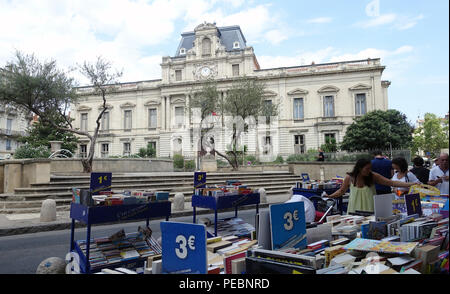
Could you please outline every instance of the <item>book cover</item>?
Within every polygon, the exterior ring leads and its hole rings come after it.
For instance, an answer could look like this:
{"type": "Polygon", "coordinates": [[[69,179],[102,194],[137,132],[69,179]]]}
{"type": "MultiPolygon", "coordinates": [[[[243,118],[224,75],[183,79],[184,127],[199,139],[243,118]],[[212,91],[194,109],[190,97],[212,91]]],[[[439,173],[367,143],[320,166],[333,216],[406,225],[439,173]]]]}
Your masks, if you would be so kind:
{"type": "Polygon", "coordinates": [[[240,253],[226,257],[225,257],[223,261],[224,261],[224,273],[227,274],[231,274],[232,272],[232,261],[236,259],[242,258],[246,256],[246,253],[244,252],[242,252],[240,253]]]}

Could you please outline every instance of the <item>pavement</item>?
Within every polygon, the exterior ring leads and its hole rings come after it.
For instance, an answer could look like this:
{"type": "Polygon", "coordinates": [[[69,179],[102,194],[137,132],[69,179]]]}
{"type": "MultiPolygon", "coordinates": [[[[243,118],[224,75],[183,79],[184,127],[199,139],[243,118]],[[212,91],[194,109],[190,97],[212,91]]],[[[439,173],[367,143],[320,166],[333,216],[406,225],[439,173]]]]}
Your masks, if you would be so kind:
{"type": "MultiPolygon", "coordinates": [[[[70,229],[72,222],[70,216],[70,211],[57,211],[57,216],[55,221],[47,222],[40,222],[40,213],[14,214],[0,214],[0,237],[7,236],[41,232],[47,231],[62,230],[70,229]]],[[[270,204],[286,202],[290,197],[288,193],[287,195],[267,196],[267,203],[260,203],[259,208],[268,207],[270,204]]],[[[176,211],[172,210],[170,218],[186,216],[192,216],[193,210],[190,202],[185,202],[185,209],[182,211],[176,211]]],[[[197,208],[197,215],[207,214],[212,212],[209,209],[197,208]]],[[[239,207],[239,210],[255,209],[255,205],[245,206],[239,207]]],[[[85,227],[84,223],[76,222],[76,228],[81,227],[85,227]]],[[[234,208],[221,210],[222,211],[234,211],[234,208]]],[[[98,224],[101,225],[108,225],[113,223],[98,224]]]]}

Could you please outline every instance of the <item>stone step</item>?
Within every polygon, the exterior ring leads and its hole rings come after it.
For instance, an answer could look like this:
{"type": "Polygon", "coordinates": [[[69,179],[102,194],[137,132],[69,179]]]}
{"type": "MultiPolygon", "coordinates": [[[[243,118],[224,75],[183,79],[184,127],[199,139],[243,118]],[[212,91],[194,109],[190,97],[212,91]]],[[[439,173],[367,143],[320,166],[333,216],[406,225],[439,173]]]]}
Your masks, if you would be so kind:
{"type": "MultiPolygon", "coordinates": [[[[294,175],[281,175],[276,177],[272,176],[258,176],[245,178],[239,177],[234,178],[240,180],[244,183],[251,181],[263,180],[274,181],[280,179],[287,179],[299,181],[299,177],[294,175]]],[[[56,182],[44,183],[36,184],[32,184],[32,188],[53,187],[67,186],[71,186],[88,185],[90,181],[86,180],[87,181],[78,181],[56,182]]],[[[167,178],[164,179],[164,181],[158,179],[150,178],[146,178],[144,179],[125,179],[117,180],[113,179],[113,183],[140,183],[144,182],[149,183],[156,183],[167,182],[167,178]]],[[[232,178],[209,178],[208,176],[207,183],[216,184],[226,183],[224,182],[232,178]]],[[[188,178],[184,179],[179,179],[171,180],[172,183],[190,183],[192,186],[193,180],[192,178],[188,178]]]]}
{"type": "MultiPolygon", "coordinates": [[[[149,178],[159,180],[165,180],[169,177],[173,179],[188,179],[192,180],[194,173],[180,173],[172,172],[174,173],[140,174],[137,173],[133,174],[113,174],[113,179],[121,179],[125,180],[130,179],[145,179],[149,178]]],[[[269,176],[294,175],[288,171],[283,171],[279,172],[260,172],[244,173],[240,172],[232,173],[207,173],[208,178],[219,178],[232,179],[240,177],[250,177],[269,176]]],[[[79,181],[90,181],[90,175],[83,176],[75,175],[67,175],[61,176],[51,175],[50,180],[51,182],[72,181],[76,180],[79,181]]]]}
{"type": "MultiPolygon", "coordinates": [[[[134,183],[130,182],[125,182],[121,183],[113,182],[112,189],[120,189],[125,188],[127,189],[143,187],[150,189],[161,189],[174,187],[178,187],[189,188],[193,186],[193,182],[175,183],[160,183],[148,183],[138,182],[134,183]]],[[[84,182],[83,185],[75,185],[67,187],[58,187],[50,186],[38,188],[19,188],[15,189],[15,194],[17,195],[35,193],[62,191],[70,191],[72,187],[88,189],[90,184],[84,182]]],[[[257,186],[261,186],[261,182],[268,185],[285,183],[290,183],[294,184],[298,179],[286,178],[271,178],[269,179],[259,179],[243,181],[243,183],[251,187],[257,186]]],[[[206,182],[208,185],[221,184],[225,183],[222,181],[215,181],[211,180],[206,182]]]]}

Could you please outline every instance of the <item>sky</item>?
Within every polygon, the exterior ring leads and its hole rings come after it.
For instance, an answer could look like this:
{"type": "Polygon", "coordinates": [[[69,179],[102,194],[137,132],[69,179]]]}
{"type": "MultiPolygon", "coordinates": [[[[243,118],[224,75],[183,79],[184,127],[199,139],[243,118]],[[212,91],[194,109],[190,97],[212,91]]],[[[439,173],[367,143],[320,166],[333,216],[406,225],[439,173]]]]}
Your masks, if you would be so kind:
{"type": "MultiPolygon", "coordinates": [[[[157,79],[161,78],[161,64],[163,56],[174,56],[183,32],[192,31],[199,23],[214,22],[219,26],[239,25],[247,41],[247,46],[252,46],[261,68],[269,68],[372,58],[380,58],[382,65],[386,66],[381,79],[391,81],[388,93],[389,108],[398,110],[405,114],[412,125],[427,112],[443,117],[449,110],[449,4],[447,0],[424,1],[420,0],[280,0],[274,1],[258,0],[97,0],[0,0],[0,67],[14,59],[15,50],[34,55],[42,61],[55,60],[59,68],[68,70],[85,61],[92,62],[100,55],[111,61],[114,67],[124,72],[120,82],[128,82],[157,79]]],[[[86,79],[78,73],[70,72],[81,85],[86,85],[86,79]]]]}

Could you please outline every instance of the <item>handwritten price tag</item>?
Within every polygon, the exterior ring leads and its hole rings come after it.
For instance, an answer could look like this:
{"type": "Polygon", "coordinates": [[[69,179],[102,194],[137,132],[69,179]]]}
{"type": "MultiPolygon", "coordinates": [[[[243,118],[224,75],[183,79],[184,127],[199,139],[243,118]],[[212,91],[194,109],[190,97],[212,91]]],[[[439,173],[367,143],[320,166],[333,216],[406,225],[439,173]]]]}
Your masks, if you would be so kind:
{"type": "Polygon", "coordinates": [[[418,194],[408,194],[406,195],[405,196],[405,200],[407,211],[407,215],[418,214],[420,215],[418,216],[422,216],[422,211],[420,199],[420,195],[418,194]]]}

